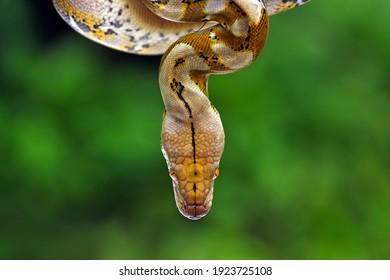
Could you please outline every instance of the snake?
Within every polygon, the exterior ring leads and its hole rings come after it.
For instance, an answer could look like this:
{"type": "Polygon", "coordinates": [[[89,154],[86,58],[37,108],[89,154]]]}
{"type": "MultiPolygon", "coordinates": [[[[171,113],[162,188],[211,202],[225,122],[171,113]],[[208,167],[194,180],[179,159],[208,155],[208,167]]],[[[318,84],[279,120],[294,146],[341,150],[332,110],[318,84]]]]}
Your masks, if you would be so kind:
{"type": "Polygon", "coordinates": [[[159,68],[159,84],[164,106],[163,120],[161,134],[161,149],[167,163],[169,174],[172,180],[176,205],[181,214],[191,220],[197,220],[205,216],[211,208],[215,181],[219,174],[220,161],[224,149],[225,135],[220,115],[209,99],[208,92],[208,79],[210,74],[222,74],[238,71],[250,65],[258,56],[265,45],[269,28],[269,16],[300,6],[310,0],[53,0],[54,7],[62,18],[76,31],[87,38],[111,48],[128,53],[142,55],[163,55],[159,68]]]}

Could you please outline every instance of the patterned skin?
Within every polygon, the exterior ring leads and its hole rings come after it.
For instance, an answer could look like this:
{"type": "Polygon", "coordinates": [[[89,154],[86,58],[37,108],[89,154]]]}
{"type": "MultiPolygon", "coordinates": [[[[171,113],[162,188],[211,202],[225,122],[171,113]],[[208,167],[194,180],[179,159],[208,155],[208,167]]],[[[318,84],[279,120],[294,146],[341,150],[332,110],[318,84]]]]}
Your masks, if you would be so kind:
{"type": "Polygon", "coordinates": [[[276,14],[289,10],[298,6],[306,3],[310,1],[311,0],[263,0],[264,3],[266,7],[268,14],[271,15],[276,14]]]}
{"type": "Polygon", "coordinates": [[[91,39],[110,47],[126,52],[140,54],[164,54],[160,65],[159,78],[160,87],[165,107],[161,137],[161,146],[172,180],[176,203],[180,212],[189,219],[196,220],[206,215],[209,211],[212,203],[214,183],[219,174],[219,164],[224,146],[224,132],[219,115],[208,98],[207,84],[209,75],[227,73],[237,71],[249,65],[257,58],[265,43],[268,32],[268,16],[282,12],[308,2],[308,0],[165,0],[158,1],[147,0],[53,0],[54,5],[62,17],[78,32],[91,39]]]}

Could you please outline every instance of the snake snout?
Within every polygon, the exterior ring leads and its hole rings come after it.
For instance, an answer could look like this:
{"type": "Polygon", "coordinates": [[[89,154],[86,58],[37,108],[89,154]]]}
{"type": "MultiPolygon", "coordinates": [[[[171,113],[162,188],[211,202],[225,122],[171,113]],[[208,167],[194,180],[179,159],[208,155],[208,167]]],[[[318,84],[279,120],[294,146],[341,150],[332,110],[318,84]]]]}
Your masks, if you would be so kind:
{"type": "Polygon", "coordinates": [[[205,216],[209,211],[211,207],[212,199],[212,194],[213,186],[209,186],[212,188],[206,190],[204,189],[202,190],[203,183],[193,184],[195,183],[186,183],[186,188],[180,188],[178,183],[174,181],[173,182],[176,201],[177,206],[182,215],[192,220],[197,220],[205,216]]]}
{"type": "Polygon", "coordinates": [[[208,212],[210,208],[204,205],[190,205],[184,207],[184,211],[181,211],[182,214],[189,219],[193,220],[197,220],[205,216],[208,212]]]}
{"type": "Polygon", "coordinates": [[[193,163],[177,165],[173,168],[170,168],[170,175],[172,179],[176,202],[178,208],[182,215],[192,220],[196,220],[206,216],[211,207],[214,187],[214,182],[219,173],[218,164],[214,164],[208,163],[204,160],[198,159],[199,163],[193,163]]]}

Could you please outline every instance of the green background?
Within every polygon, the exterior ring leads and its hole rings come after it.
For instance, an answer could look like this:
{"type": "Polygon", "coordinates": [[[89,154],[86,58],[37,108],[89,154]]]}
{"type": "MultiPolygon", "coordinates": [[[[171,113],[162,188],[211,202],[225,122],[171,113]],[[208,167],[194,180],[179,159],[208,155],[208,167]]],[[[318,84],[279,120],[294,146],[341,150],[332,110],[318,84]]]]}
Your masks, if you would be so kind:
{"type": "Polygon", "coordinates": [[[187,220],[176,210],[171,183],[159,143],[163,105],[159,91],[157,74],[160,57],[140,57],[117,52],[87,40],[72,30],[57,15],[50,1],[0,1],[0,63],[0,259],[390,259],[390,39],[388,15],[390,2],[385,0],[368,2],[315,0],[297,9],[272,17],[269,38],[262,54],[251,66],[241,72],[210,77],[209,87],[211,100],[220,112],[226,132],[226,147],[221,163],[221,174],[215,185],[214,203],[209,215],[198,221],[187,220]]]}

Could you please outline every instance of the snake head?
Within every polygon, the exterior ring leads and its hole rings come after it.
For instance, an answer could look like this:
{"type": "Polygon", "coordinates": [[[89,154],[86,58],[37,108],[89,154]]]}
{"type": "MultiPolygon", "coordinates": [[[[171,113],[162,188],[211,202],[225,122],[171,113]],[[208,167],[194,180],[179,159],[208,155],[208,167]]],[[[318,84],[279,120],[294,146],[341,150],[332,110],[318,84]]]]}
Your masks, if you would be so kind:
{"type": "MultiPolygon", "coordinates": [[[[210,210],[212,203],[214,186],[214,182],[219,174],[219,164],[222,154],[224,146],[224,135],[223,128],[218,115],[213,118],[208,118],[208,122],[204,121],[199,121],[196,126],[186,123],[182,123],[176,120],[174,121],[168,115],[164,118],[161,139],[161,146],[163,154],[166,160],[170,176],[172,180],[176,203],[178,209],[182,215],[192,220],[196,220],[205,216],[210,210]]],[[[206,116],[205,112],[202,116],[206,116]]]]}
{"type": "Polygon", "coordinates": [[[208,159],[198,159],[196,163],[187,158],[188,159],[179,159],[178,164],[172,164],[169,168],[169,174],[172,179],[175,196],[176,204],[182,215],[192,220],[196,220],[205,216],[210,210],[212,203],[214,183],[219,174],[219,170],[218,163],[211,162],[212,158],[208,159]]]}

